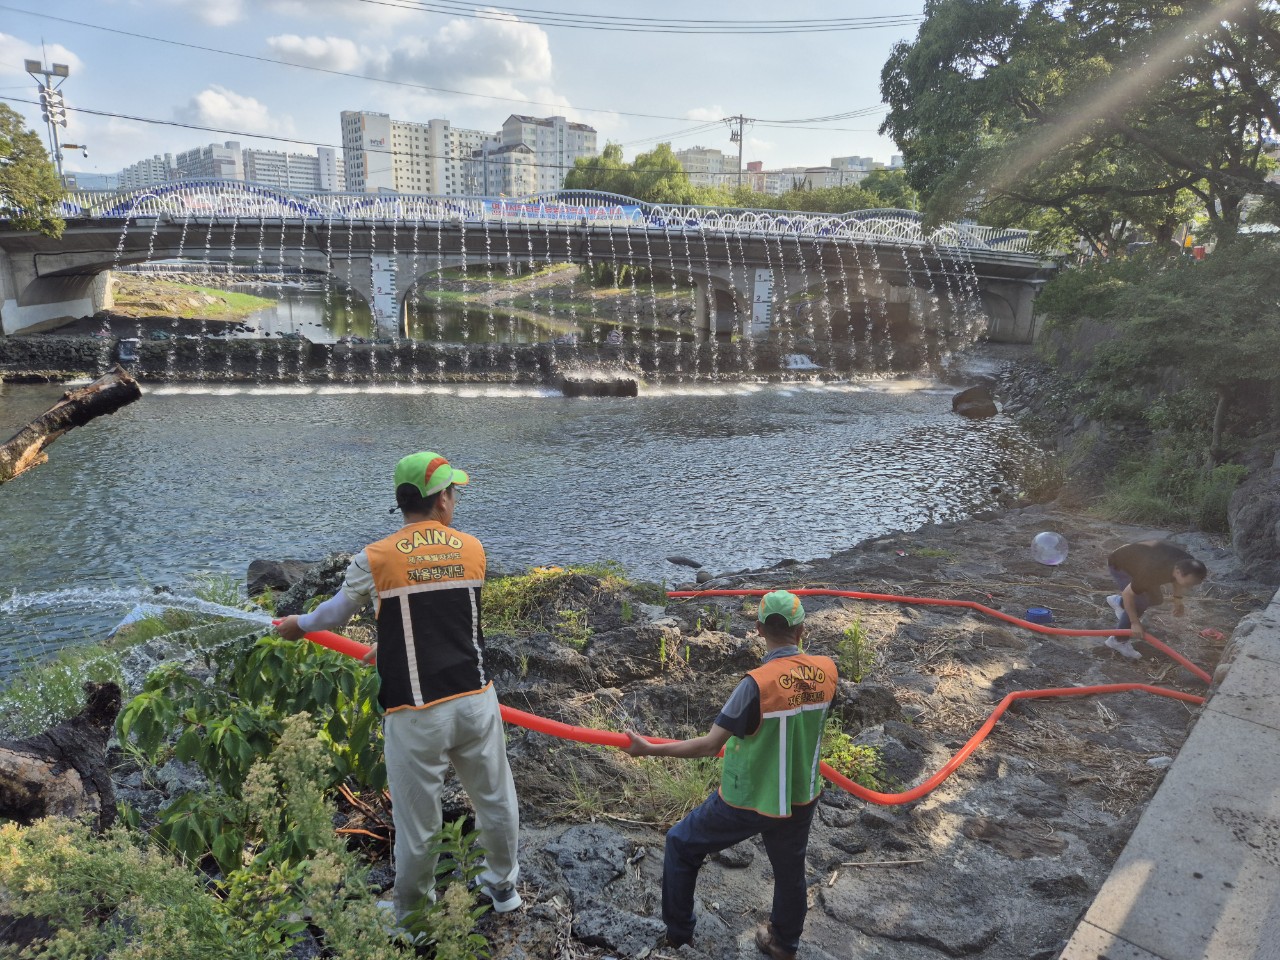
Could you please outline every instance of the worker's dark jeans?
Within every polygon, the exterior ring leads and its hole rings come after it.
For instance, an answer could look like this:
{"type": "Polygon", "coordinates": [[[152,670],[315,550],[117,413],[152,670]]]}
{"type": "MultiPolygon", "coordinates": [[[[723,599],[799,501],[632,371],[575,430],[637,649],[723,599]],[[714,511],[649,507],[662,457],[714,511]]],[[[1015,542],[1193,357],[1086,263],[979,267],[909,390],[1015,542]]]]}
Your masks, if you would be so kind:
{"type": "Polygon", "coordinates": [[[670,830],[666,837],[663,883],[662,913],[669,937],[677,941],[691,937],[695,926],[694,895],[698,872],[706,856],[728,848],[757,834],[761,835],[774,873],[774,893],[771,917],[776,943],[792,951],[798,947],[807,911],[805,858],[810,827],[817,801],[794,807],[791,817],[775,818],[733,807],[724,802],[717,791],[670,830]]]}
{"type": "MultiPolygon", "coordinates": [[[[1122,596],[1124,590],[1131,584],[1132,580],[1128,573],[1113,566],[1109,566],[1109,571],[1122,596]]],[[[1145,612],[1152,604],[1154,598],[1148,594],[1135,592],[1135,605],[1140,619],[1145,612]]],[[[1122,606],[1119,612],[1118,629],[1131,629],[1131,622],[1127,611],[1122,606]]]]}

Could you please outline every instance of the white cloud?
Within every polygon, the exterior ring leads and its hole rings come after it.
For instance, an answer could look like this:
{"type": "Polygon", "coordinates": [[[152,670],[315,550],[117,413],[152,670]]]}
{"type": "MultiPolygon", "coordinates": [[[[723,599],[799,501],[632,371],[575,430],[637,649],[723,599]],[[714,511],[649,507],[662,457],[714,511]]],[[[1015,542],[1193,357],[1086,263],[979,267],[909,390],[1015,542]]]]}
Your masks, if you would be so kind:
{"type": "Polygon", "coordinates": [[[519,93],[523,85],[549,85],[553,74],[553,60],[547,35],[541,28],[505,15],[501,20],[451,20],[429,37],[407,37],[387,49],[374,65],[386,76],[456,89],[463,87],[476,92],[510,95],[519,93]]]}
{"type": "Polygon", "coordinates": [[[177,118],[185,122],[223,129],[268,135],[292,136],[293,124],[288,118],[278,119],[272,116],[266,105],[252,97],[246,96],[217,85],[213,85],[192,97],[189,103],[177,111],[177,118]]]}
{"type": "Polygon", "coordinates": [[[719,120],[725,117],[726,113],[720,105],[714,105],[709,107],[702,107],[691,109],[685,113],[685,118],[696,121],[714,121],[719,120]]]}
{"type": "Polygon", "coordinates": [[[266,0],[263,6],[272,12],[285,17],[302,18],[313,22],[322,18],[337,17],[355,22],[368,28],[379,29],[416,17],[419,23],[427,23],[427,15],[411,6],[402,6],[391,3],[362,3],[351,0],[266,0]]]}
{"type": "Polygon", "coordinates": [[[170,2],[187,9],[203,22],[216,27],[227,26],[240,20],[244,12],[244,0],[168,0],[170,2]]]}
{"type": "Polygon", "coordinates": [[[27,76],[23,62],[28,59],[40,61],[48,66],[56,63],[67,64],[73,77],[83,69],[83,63],[79,57],[61,44],[48,44],[42,49],[41,45],[26,42],[18,37],[0,32],[0,76],[27,76]]]}
{"type": "Polygon", "coordinates": [[[248,18],[247,14],[276,14],[288,18],[304,18],[309,21],[337,17],[373,27],[384,27],[415,15],[421,17],[422,13],[410,7],[399,7],[393,4],[376,4],[358,3],[351,0],[260,0],[251,6],[243,0],[166,0],[171,4],[184,8],[202,21],[213,26],[224,27],[248,18]]]}
{"type": "Polygon", "coordinates": [[[304,37],[292,34],[288,34],[267,38],[267,44],[275,55],[291,62],[343,72],[355,72],[370,58],[368,53],[348,39],[330,36],[321,38],[316,36],[304,37]]]}

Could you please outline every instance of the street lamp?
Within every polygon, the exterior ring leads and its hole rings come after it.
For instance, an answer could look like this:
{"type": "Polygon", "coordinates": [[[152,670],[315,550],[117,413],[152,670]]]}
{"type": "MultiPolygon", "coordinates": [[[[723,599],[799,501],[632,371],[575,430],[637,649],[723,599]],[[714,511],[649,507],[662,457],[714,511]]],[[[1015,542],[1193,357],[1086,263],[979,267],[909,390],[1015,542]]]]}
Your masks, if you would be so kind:
{"type": "Polygon", "coordinates": [[[62,180],[62,153],[58,138],[58,127],[67,127],[67,120],[65,102],[60,89],[61,84],[69,75],[69,65],[55,63],[47,68],[42,61],[27,59],[24,63],[25,70],[37,83],[42,114],[48,128],[51,151],[54,160],[60,184],[62,180]]]}

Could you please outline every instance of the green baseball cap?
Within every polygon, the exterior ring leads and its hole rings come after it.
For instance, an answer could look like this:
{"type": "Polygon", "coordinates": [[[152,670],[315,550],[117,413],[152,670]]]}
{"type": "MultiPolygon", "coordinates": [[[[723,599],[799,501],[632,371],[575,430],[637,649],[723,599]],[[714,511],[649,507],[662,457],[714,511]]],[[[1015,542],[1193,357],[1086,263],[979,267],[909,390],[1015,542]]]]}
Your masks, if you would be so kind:
{"type": "Polygon", "coordinates": [[[394,475],[394,482],[397,489],[403,484],[410,484],[417,488],[423,497],[428,497],[443,490],[450,485],[465,485],[470,481],[467,473],[451,466],[447,459],[435,452],[426,451],[413,454],[402,459],[397,464],[394,475]]]}
{"type": "Polygon", "coordinates": [[[779,590],[768,593],[761,597],[758,612],[758,621],[762,623],[766,622],[769,616],[776,614],[781,615],[792,628],[805,620],[805,612],[800,600],[795,594],[784,590],[779,590]]]}

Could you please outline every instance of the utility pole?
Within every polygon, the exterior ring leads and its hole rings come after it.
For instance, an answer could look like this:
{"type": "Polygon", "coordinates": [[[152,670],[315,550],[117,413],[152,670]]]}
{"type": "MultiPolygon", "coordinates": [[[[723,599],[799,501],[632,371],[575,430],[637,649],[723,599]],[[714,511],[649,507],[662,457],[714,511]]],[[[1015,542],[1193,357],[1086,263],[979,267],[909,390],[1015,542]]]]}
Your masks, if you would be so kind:
{"type": "Polygon", "coordinates": [[[725,122],[730,126],[730,142],[738,144],[738,188],[741,189],[743,185],[743,146],[745,125],[755,122],[753,118],[747,118],[741,114],[733,117],[725,118],[725,122]]]}
{"type": "Polygon", "coordinates": [[[69,65],[55,63],[47,68],[42,61],[26,59],[24,63],[25,69],[37,82],[42,113],[48,129],[52,159],[55,163],[60,185],[62,181],[62,155],[58,134],[58,127],[67,127],[65,102],[59,88],[61,84],[69,75],[69,65]]]}

